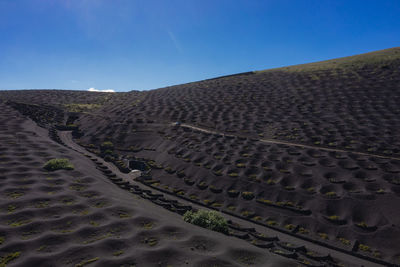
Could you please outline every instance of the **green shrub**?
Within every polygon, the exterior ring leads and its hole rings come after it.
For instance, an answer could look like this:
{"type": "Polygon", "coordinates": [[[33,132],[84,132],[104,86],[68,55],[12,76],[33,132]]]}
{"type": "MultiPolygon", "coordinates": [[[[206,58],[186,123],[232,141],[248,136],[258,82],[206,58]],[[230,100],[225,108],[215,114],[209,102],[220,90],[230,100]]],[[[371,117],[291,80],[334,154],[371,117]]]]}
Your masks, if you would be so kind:
{"type": "Polygon", "coordinates": [[[175,173],[175,170],[173,169],[169,166],[165,167],[164,169],[167,173],[171,174],[175,173]]]}
{"type": "Polygon", "coordinates": [[[103,154],[106,155],[113,155],[113,150],[108,149],[104,151],[103,154]]]}
{"type": "Polygon", "coordinates": [[[236,190],[232,189],[230,190],[228,190],[228,196],[233,198],[238,196],[240,192],[236,190]]]}
{"type": "Polygon", "coordinates": [[[331,215],[333,216],[328,216],[327,218],[334,221],[340,220],[339,216],[335,215],[331,215]]]}
{"type": "Polygon", "coordinates": [[[180,178],[182,178],[186,176],[185,172],[184,171],[180,171],[175,174],[180,178]]]}
{"type": "Polygon", "coordinates": [[[231,177],[238,177],[238,173],[234,172],[230,172],[229,175],[231,177]]]}
{"type": "Polygon", "coordinates": [[[371,252],[371,248],[368,246],[364,244],[359,244],[358,246],[359,250],[366,252],[371,252]]]}
{"type": "Polygon", "coordinates": [[[21,254],[21,252],[17,251],[19,252],[13,252],[6,255],[2,257],[0,257],[0,267],[6,267],[8,263],[18,258],[21,254]]]}
{"type": "Polygon", "coordinates": [[[329,240],[329,238],[328,234],[320,232],[317,233],[319,237],[325,240],[329,240]]]}
{"type": "Polygon", "coordinates": [[[345,238],[341,237],[339,238],[340,242],[341,242],[345,245],[351,245],[351,241],[345,238]]]}
{"type": "Polygon", "coordinates": [[[326,191],[325,196],[332,198],[338,197],[337,196],[336,192],[330,191],[331,192],[327,192],[326,191]]]}
{"type": "Polygon", "coordinates": [[[108,154],[104,156],[104,160],[107,162],[111,162],[115,160],[116,159],[112,156],[108,154]]]}
{"type": "Polygon", "coordinates": [[[221,170],[217,170],[213,172],[214,174],[214,175],[218,176],[222,176],[222,171],[221,170]]]}
{"type": "Polygon", "coordinates": [[[246,192],[242,192],[242,197],[247,200],[252,200],[254,197],[254,193],[249,191],[244,191],[246,192]]]}
{"type": "Polygon", "coordinates": [[[183,217],[184,221],[203,227],[211,230],[221,232],[226,234],[229,232],[227,220],[217,212],[216,211],[200,210],[196,212],[188,211],[183,215],[183,217]]]}
{"type": "Polygon", "coordinates": [[[114,146],[112,142],[108,141],[106,141],[102,143],[100,147],[101,149],[101,150],[105,151],[106,150],[113,150],[114,146]]]}
{"type": "Polygon", "coordinates": [[[207,182],[202,181],[201,182],[197,184],[197,187],[202,190],[206,189],[208,186],[206,183],[207,182]]]}
{"type": "Polygon", "coordinates": [[[69,160],[64,158],[61,158],[57,159],[52,159],[47,162],[46,163],[43,167],[44,168],[47,170],[52,171],[62,169],[69,170],[73,170],[74,168],[73,164],[69,162],[69,160]]]}
{"type": "Polygon", "coordinates": [[[237,163],[236,166],[238,168],[244,168],[246,165],[243,163],[237,163]]]}
{"type": "Polygon", "coordinates": [[[292,224],[286,224],[284,227],[288,230],[292,231],[293,230],[297,227],[296,226],[292,224]]]}

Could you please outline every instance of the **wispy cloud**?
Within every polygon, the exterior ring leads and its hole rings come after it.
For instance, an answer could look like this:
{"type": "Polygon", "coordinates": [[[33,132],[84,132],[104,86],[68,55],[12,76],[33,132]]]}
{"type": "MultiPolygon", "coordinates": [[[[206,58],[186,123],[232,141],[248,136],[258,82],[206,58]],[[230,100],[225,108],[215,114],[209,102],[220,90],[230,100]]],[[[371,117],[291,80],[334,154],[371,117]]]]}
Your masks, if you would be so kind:
{"type": "Polygon", "coordinates": [[[172,31],[169,30],[167,31],[170,38],[174,44],[177,50],[181,53],[183,52],[182,48],[179,42],[176,38],[172,31]]]}
{"type": "Polygon", "coordinates": [[[116,91],[113,89],[107,89],[103,90],[92,88],[90,88],[86,91],[93,92],[106,92],[113,93],[116,91]]]}

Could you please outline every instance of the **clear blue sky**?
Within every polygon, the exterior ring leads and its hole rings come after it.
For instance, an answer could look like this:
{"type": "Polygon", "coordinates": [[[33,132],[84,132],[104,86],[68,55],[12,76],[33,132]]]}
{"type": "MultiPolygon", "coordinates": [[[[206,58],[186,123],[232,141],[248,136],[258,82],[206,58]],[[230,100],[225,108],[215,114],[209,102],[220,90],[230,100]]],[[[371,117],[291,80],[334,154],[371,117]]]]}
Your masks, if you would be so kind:
{"type": "Polygon", "coordinates": [[[400,46],[400,0],[353,1],[347,0],[142,0],[0,0],[0,89],[87,89],[92,88],[122,91],[152,89],[230,74],[322,60],[400,46]]]}

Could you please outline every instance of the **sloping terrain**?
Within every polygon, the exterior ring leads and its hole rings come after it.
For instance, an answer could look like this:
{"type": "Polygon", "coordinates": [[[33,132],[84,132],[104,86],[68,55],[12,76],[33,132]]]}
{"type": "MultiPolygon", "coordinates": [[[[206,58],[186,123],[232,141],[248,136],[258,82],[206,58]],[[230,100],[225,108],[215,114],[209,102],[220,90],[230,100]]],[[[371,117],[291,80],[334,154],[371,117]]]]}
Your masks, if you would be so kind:
{"type": "MultiPolygon", "coordinates": [[[[400,265],[400,247],[396,241],[400,239],[400,213],[397,208],[400,199],[400,48],[395,48],[367,54],[322,62],[229,76],[142,92],[117,93],[113,94],[63,91],[3,91],[0,96],[7,104],[49,129],[51,138],[60,141],[55,128],[63,124],[74,135],[76,143],[108,161],[113,162],[123,171],[127,171],[127,160],[138,160],[146,163],[150,169],[147,175],[138,179],[146,187],[205,208],[218,210],[229,216],[283,235],[267,249],[272,252],[295,259],[305,265],[349,265],[355,260],[366,260],[367,264],[400,265]],[[333,261],[327,255],[328,250],[338,251],[333,261]],[[305,243],[319,246],[314,254],[305,243]]],[[[233,234],[254,244],[253,236],[236,233],[231,229],[233,234]]]]}
{"type": "Polygon", "coordinates": [[[320,63],[319,68],[302,66],[278,69],[203,81],[195,83],[181,85],[150,91],[138,109],[151,117],[161,117],[171,121],[178,121],[215,129],[221,132],[232,133],[260,138],[269,138],[332,148],[345,148],[350,151],[363,151],[389,155],[400,155],[400,140],[398,131],[400,116],[398,88],[399,84],[400,49],[396,48],[379,53],[365,56],[365,64],[359,63],[363,57],[350,58],[324,63],[320,63]]]}
{"type": "Polygon", "coordinates": [[[68,148],[51,141],[47,136],[47,131],[38,127],[31,121],[23,117],[9,106],[0,103],[0,135],[2,141],[0,145],[0,200],[0,266],[17,266],[116,266],[208,266],[212,265],[227,266],[240,266],[247,264],[258,266],[295,265],[288,260],[268,253],[239,239],[235,239],[185,223],[180,217],[118,187],[111,183],[90,159],[68,148]],[[45,171],[42,167],[45,162],[53,158],[68,158],[75,166],[74,170],[45,171]]]}

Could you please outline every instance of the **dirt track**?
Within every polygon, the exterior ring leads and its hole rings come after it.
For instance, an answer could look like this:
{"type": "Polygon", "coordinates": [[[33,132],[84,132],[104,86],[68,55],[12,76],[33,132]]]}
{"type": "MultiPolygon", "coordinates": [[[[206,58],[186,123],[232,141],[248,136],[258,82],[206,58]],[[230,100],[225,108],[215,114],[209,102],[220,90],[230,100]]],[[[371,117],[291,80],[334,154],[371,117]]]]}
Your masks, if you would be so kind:
{"type": "MultiPolygon", "coordinates": [[[[293,146],[303,148],[308,148],[320,150],[325,151],[339,152],[356,154],[357,155],[367,156],[381,158],[391,159],[396,160],[400,160],[400,158],[397,157],[385,156],[369,153],[361,152],[354,151],[341,149],[329,148],[318,146],[314,146],[284,141],[277,140],[273,139],[264,139],[260,138],[259,141],[264,143],[279,144],[293,146]]],[[[218,131],[202,128],[198,126],[194,126],[189,124],[181,124],[182,127],[191,128],[191,129],[213,134],[219,134],[225,136],[237,137],[240,135],[227,134],[218,131]]],[[[174,123],[170,124],[174,126],[174,123]]]]}

